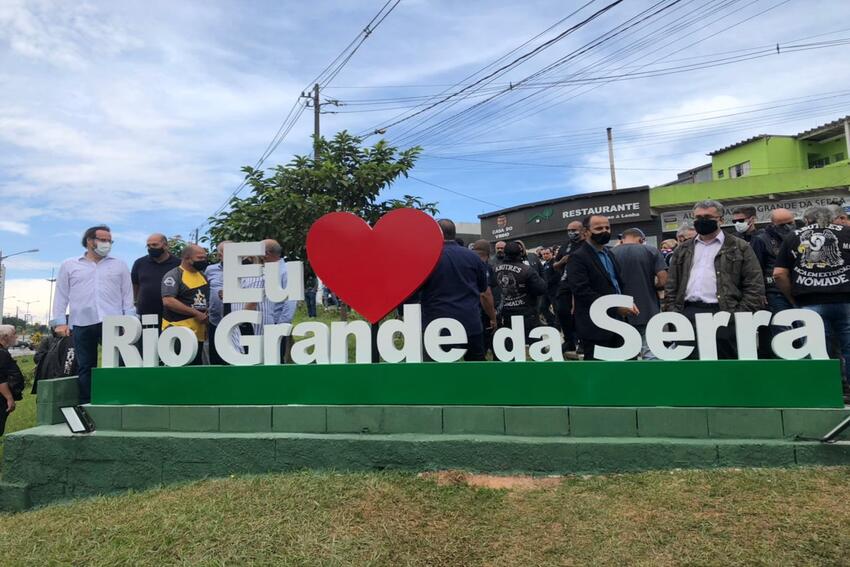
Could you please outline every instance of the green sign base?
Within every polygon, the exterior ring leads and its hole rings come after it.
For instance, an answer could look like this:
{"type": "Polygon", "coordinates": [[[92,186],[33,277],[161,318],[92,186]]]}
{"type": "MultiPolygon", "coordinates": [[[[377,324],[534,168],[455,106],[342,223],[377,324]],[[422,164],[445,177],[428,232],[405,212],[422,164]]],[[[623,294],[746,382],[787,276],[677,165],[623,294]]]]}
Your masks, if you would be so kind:
{"type": "Polygon", "coordinates": [[[229,366],[166,368],[124,368],[94,369],[92,404],[193,405],[387,405],[618,406],[843,408],[839,360],[775,360],[731,361],[667,361],[506,363],[502,362],[338,365],[229,366]]]}

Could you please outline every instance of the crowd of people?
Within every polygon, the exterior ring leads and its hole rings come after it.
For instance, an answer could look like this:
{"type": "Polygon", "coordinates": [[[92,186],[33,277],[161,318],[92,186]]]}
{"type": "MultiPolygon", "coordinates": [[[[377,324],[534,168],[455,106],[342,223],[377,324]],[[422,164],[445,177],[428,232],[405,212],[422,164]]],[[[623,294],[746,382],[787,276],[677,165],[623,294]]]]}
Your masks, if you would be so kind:
{"type": "MultiPolygon", "coordinates": [[[[596,214],[566,225],[564,242],[530,251],[521,241],[491,243],[481,239],[466,246],[457,237],[453,221],[438,220],[445,242],[435,269],[409,301],[421,303],[423,327],[442,316],[458,320],[467,332],[466,360],[487,360],[495,329],[522,321],[528,345],[531,331],[542,324],[559,328],[563,338],[562,350],[566,358],[594,360],[597,346],[617,347],[621,337],[593,324],[589,308],[601,295],[620,294],[632,296],[634,304],[610,314],[634,326],[645,340],[639,357],[648,361],[655,357],[646,345],[645,330],[649,318],[663,310],[680,313],[693,322],[699,313],[778,311],[798,307],[816,311],[823,318],[833,358],[850,359],[850,222],[841,206],[809,208],[799,223],[789,209],[773,209],[768,226],[757,229],[755,208],[743,206],[732,211],[734,231],[724,232],[724,206],[710,199],[693,205],[693,223],[681,227],[673,239],[663,241],[659,248],[648,245],[644,233],[636,227],[623,230],[615,247],[610,219],[596,214]]],[[[218,244],[215,264],[205,248],[189,243],[178,256],[171,253],[166,236],[154,233],[146,241],[146,253],[131,266],[111,255],[112,233],[106,225],[86,229],[81,242],[85,252],[62,263],[57,277],[51,324],[53,332],[40,350],[42,370],[79,376],[81,403],[91,401],[91,369],[96,365],[104,317],[112,315],[155,315],[158,329],[182,326],[192,330],[200,346],[194,364],[225,364],[215,346],[221,320],[230,310],[253,309],[262,313],[260,326],[241,325],[229,338],[238,349],[241,334],[261,334],[263,325],[293,322],[296,304],[293,300],[242,305],[223,303],[223,267],[220,260],[226,241],[218,244]],[[63,360],[50,362],[52,354],[63,360]]],[[[0,394],[11,409],[24,388],[6,347],[15,342],[14,328],[0,325],[0,394]]],[[[723,360],[737,357],[734,323],[717,330],[717,355],[723,360]]],[[[275,240],[264,240],[264,256],[244,259],[247,264],[281,261],[282,248],[275,240]]],[[[310,274],[305,280],[305,303],[309,316],[315,316],[320,282],[310,274]]],[[[770,340],[784,328],[771,326],[759,329],[759,358],[771,358],[770,340]]],[[[241,281],[244,287],[264,287],[262,276],[241,281]]],[[[325,287],[321,300],[326,307],[339,303],[325,287]]],[[[286,263],[279,262],[281,288],[287,284],[286,263]]],[[[286,340],[281,343],[280,361],[286,361],[286,340]]],[[[697,344],[691,357],[700,356],[697,344]]]]}

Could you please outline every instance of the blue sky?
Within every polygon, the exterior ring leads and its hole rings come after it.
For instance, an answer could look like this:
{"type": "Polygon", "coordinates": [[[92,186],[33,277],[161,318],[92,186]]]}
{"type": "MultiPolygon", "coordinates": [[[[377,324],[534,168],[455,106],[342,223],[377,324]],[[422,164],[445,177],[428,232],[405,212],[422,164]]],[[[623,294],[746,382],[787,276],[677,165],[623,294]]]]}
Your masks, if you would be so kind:
{"type": "MultiPolygon", "coordinates": [[[[41,252],[7,260],[6,313],[14,312],[17,301],[37,301],[30,310],[42,319],[49,299],[45,279],[62,260],[80,252],[79,236],[86,227],[103,221],[113,227],[116,255],[130,262],[143,253],[145,236],[152,232],[186,235],[222,203],[241,180],[239,167],[256,161],[303,87],[336,56],[383,5],[383,0],[74,2],[39,0],[2,0],[0,9],[0,248],[5,254],[36,247],[41,252]]],[[[413,180],[401,181],[386,192],[388,197],[411,193],[439,203],[441,215],[467,222],[489,210],[573,193],[608,189],[605,126],[614,126],[620,186],[655,184],[674,178],[676,172],[707,162],[706,152],[758,133],[794,133],[849,113],[850,66],[846,46],[780,55],[676,74],[597,84],[595,88],[570,86],[508,93],[453,128],[429,133],[417,118],[388,129],[385,137],[401,146],[421,142],[426,151],[412,175],[467,195],[459,195],[413,180]]],[[[436,95],[549,27],[580,4],[548,0],[500,1],[403,0],[328,87],[322,96],[343,102],[322,117],[324,133],[370,131],[404,116],[422,95],[436,95]]],[[[659,32],[629,59],[616,54],[626,40],[609,41],[560,68],[551,78],[597,77],[715,60],[746,49],[850,37],[850,3],[843,0],[743,0],[727,5],[719,0],[685,0],[652,22],[659,32]],[[691,9],[699,17],[679,31],[660,32],[683,21],[691,9]]],[[[516,82],[628,20],[656,2],[627,0],[496,81],[500,85],[516,82]]],[[[309,152],[313,120],[308,110],[265,165],[287,162],[293,154],[309,152]]],[[[599,0],[524,50],[528,50],[608,3],[599,0]]],[[[450,117],[472,103],[447,108],[438,118],[450,117]]]]}

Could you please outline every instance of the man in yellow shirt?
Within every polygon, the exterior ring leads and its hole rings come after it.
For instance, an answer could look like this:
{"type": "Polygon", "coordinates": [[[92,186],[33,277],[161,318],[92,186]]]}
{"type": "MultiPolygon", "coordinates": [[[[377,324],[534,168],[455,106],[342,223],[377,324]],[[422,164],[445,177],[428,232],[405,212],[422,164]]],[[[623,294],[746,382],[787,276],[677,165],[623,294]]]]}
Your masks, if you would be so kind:
{"type": "Polygon", "coordinates": [[[191,329],[199,340],[198,353],[192,364],[202,364],[202,345],[206,338],[209,298],[209,285],[203,273],[208,264],[208,255],[206,250],[198,245],[190,244],[183,251],[180,265],[166,273],[163,277],[161,288],[163,303],[163,314],[162,329],[172,326],[182,326],[191,329]]]}

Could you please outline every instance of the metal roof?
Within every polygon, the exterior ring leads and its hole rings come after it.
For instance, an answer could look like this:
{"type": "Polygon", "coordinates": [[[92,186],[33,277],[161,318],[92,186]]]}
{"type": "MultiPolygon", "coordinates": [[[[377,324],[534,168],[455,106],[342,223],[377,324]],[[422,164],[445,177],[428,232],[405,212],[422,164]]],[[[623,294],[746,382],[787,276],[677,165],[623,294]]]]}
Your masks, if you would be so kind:
{"type": "Polygon", "coordinates": [[[796,135],[797,139],[818,140],[830,138],[834,136],[843,134],[844,128],[844,122],[850,120],[850,115],[848,115],[830,122],[805,131],[796,135]]]}

